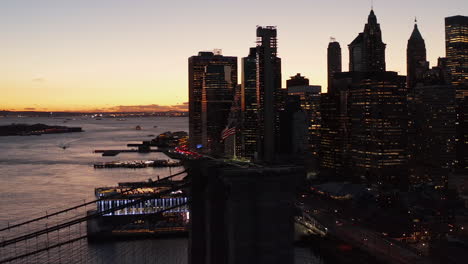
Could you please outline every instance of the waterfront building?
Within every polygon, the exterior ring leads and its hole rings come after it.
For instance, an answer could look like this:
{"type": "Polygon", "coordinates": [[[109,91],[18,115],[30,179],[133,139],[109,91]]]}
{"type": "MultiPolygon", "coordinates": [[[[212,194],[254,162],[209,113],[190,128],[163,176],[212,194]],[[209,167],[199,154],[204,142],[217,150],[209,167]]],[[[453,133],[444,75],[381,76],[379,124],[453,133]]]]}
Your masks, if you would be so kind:
{"type": "Polygon", "coordinates": [[[237,76],[233,78],[233,74],[237,75],[237,60],[235,64],[229,65],[216,65],[210,64],[206,66],[203,76],[202,95],[202,152],[217,155],[223,155],[224,151],[224,147],[222,143],[221,133],[226,126],[229,115],[233,102],[235,93],[236,81],[237,76]]]}
{"type": "Polygon", "coordinates": [[[256,84],[257,90],[258,122],[257,139],[257,146],[258,159],[266,163],[274,162],[278,142],[280,133],[279,114],[284,107],[284,92],[281,88],[281,60],[277,55],[277,29],[273,26],[260,27],[260,25],[257,29],[257,47],[256,74],[257,80],[256,84]]]}
{"type": "Polygon", "coordinates": [[[408,41],[407,48],[407,87],[410,89],[416,86],[417,82],[422,82],[424,74],[429,68],[429,64],[426,59],[426,51],[425,42],[420,32],[416,23],[415,23],[413,31],[408,41]]]}
{"type": "MultiPolygon", "coordinates": [[[[203,146],[202,139],[202,129],[203,125],[202,120],[202,100],[204,79],[206,75],[206,66],[211,65],[231,66],[231,71],[230,75],[231,80],[229,81],[230,85],[229,89],[233,89],[237,83],[237,57],[232,57],[222,56],[218,50],[216,53],[212,52],[199,52],[198,56],[193,56],[188,59],[189,69],[189,148],[194,149],[200,148],[203,146]]],[[[226,89],[225,84],[221,81],[223,88],[221,89],[226,89]]],[[[208,84],[214,89],[213,84],[208,84]]]]}
{"type": "Polygon", "coordinates": [[[99,219],[88,219],[88,239],[93,240],[100,240],[106,237],[114,238],[120,235],[150,235],[159,234],[166,235],[171,234],[184,233],[188,231],[190,213],[188,205],[188,199],[182,191],[168,193],[172,187],[170,184],[155,184],[152,182],[127,182],[111,187],[100,187],[95,189],[95,195],[98,200],[96,203],[96,212],[102,215],[99,219]],[[135,203],[140,198],[141,202],[135,203]],[[154,216],[160,213],[159,217],[154,216]]]}
{"type": "Polygon", "coordinates": [[[363,32],[358,34],[358,36],[348,45],[349,49],[349,58],[350,56],[349,69],[350,72],[363,72],[378,71],[382,72],[386,70],[385,53],[386,44],[382,43],[382,33],[375,14],[372,9],[369,15],[367,24],[366,24],[363,32]]]}
{"type": "Polygon", "coordinates": [[[328,91],[330,91],[333,77],[335,73],[340,72],[342,72],[342,63],[341,48],[339,42],[337,42],[332,38],[330,42],[329,43],[327,50],[327,64],[328,86],[328,91]]]}
{"type": "Polygon", "coordinates": [[[458,16],[446,17],[445,20],[446,48],[447,68],[451,78],[451,83],[454,85],[466,84],[468,81],[468,16],[462,16],[458,16]]]}

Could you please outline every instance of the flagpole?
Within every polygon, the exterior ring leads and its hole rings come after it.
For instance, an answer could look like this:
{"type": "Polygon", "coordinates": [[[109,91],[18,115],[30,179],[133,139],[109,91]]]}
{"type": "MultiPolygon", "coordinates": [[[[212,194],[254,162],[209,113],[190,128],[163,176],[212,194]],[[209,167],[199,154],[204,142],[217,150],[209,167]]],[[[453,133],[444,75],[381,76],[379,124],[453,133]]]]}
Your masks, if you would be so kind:
{"type": "Polygon", "coordinates": [[[235,130],[234,137],[234,159],[238,158],[236,156],[236,132],[235,130]]]}

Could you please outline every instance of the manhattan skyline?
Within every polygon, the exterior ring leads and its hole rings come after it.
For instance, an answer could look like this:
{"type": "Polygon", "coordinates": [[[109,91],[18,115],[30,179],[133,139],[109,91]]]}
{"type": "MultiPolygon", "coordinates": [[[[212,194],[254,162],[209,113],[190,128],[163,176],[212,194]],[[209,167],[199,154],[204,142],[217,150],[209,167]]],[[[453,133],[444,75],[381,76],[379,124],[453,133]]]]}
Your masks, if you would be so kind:
{"type": "MultiPolygon", "coordinates": [[[[77,3],[60,3],[56,1],[14,1],[0,3],[0,29],[3,33],[0,68],[3,74],[0,78],[0,110],[71,111],[143,111],[184,110],[188,99],[186,58],[202,50],[222,49],[225,56],[246,57],[248,48],[254,45],[255,33],[251,30],[257,25],[277,25],[280,43],[279,56],[283,62],[283,88],[287,78],[299,72],[310,80],[311,84],[321,85],[324,92],[327,88],[326,51],[330,37],[335,37],[342,47],[343,71],[348,70],[348,46],[361,30],[371,6],[371,1],[341,1],[313,2],[300,0],[283,3],[275,1],[257,1],[253,3],[242,1],[227,5],[216,5],[216,1],[181,1],[161,4],[154,1],[140,1],[136,4],[128,1],[81,1],[77,3]],[[269,5],[270,12],[261,11],[265,4],[269,5]]],[[[416,16],[419,28],[426,42],[427,57],[433,67],[437,62],[437,58],[445,56],[444,17],[467,13],[468,7],[461,1],[453,0],[443,2],[433,1],[393,2],[374,1],[374,8],[383,32],[383,42],[387,44],[387,69],[406,76],[406,44],[414,27],[414,21],[416,16]]]]}

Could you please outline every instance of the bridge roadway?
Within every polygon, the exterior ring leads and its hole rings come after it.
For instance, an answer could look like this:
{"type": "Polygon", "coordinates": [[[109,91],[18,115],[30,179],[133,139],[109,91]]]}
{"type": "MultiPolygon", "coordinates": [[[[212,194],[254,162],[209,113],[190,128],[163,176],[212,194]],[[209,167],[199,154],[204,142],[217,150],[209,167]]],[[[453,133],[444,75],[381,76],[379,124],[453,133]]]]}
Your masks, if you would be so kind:
{"type": "MultiPolygon", "coordinates": [[[[299,206],[303,213],[313,219],[320,224],[317,228],[326,227],[327,234],[335,237],[358,248],[367,252],[378,259],[388,263],[403,264],[433,263],[431,261],[410,249],[402,245],[396,241],[392,241],[378,232],[372,230],[342,218],[335,214],[329,212],[332,207],[323,201],[317,202],[311,202],[310,200],[305,204],[299,206]]],[[[312,220],[310,223],[314,223],[312,220]]]]}

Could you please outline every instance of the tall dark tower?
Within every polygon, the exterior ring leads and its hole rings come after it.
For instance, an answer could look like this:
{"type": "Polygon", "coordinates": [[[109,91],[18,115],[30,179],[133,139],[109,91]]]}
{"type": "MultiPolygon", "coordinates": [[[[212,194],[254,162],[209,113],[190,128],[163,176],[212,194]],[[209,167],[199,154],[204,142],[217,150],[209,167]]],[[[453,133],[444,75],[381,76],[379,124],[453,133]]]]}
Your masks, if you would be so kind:
{"type": "Polygon", "coordinates": [[[454,16],[450,17],[445,17],[446,49],[447,67],[451,76],[451,81],[453,85],[457,85],[462,84],[468,82],[468,16],[454,16]]]}
{"type": "MultiPolygon", "coordinates": [[[[203,143],[202,136],[205,123],[203,121],[203,107],[207,107],[202,104],[207,102],[206,98],[209,97],[209,101],[213,99],[218,100],[212,96],[213,92],[218,92],[216,88],[233,90],[237,83],[237,57],[229,57],[223,56],[219,53],[207,52],[199,52],[198,56],[193,56],[188,59],[189,77],[189,147],[192,149],[203,148],[203,143]],[[226,87],[221,81],[217,83],[223,85],[219,86],[216,86],[216,78],[211,78],[217,74],[219,77],[220,73],[216,73],[217,69],[212,67],[207,68],[208,65],[213,65],[230,66],[231,71],[228,76],[232,79],[229,82],[229,87],[226,87]],[[204,95],[206,99],[202,99],[204,95]]],[[[231,100],[232,102],[233,95],[231,95],[231,100]]],[[[228,72],[226,69],[226,75],[228,72]]],[[[224,127],[226,124],[222,124],[224,127]]]]}
{"type": "Polygon", "coordinates": [[[221,133],[226,126],[232,104],[234,100],[234,90],[237,84],[237,59],[235,56],[231,64],[208,64],[205,68],[203,75],[202,92],[202,111],[201,115],[202,127],[202,151],[206,153],[220,155],[223,153],[223,147],[221,143],[221,133]]]}
{"type": "Polygon", "coordinates": [[[263,161],[269,163],[274,162],[277,150],[276,147],[279,134],[279,113],[281,102],[282,93],[281,86],[281,59],[277,57],[277,32],[276,27],[270,26],[265,27],[257,27],[257,93],[258,121],[259,125],[258,130],[258,158],[263,161]]]}
{"type": "Polygon", "coordinates": [[[368,22],[365,26],[364,31],[358,35],[349,46],[350,59],[349,72],[382,72],[386,70],[385,53],[386,44],[382,42],[382,35],[380,27],[380,24],[377,23],[377,19],[373,10],[372,9],[368,17],[368,22]]]}
{"type": "Polygon", "coordinates": [[[328,91],[330,91],[332,82],[333,75],[338,72],[342,72],[342,65],[341,48],[339,42],[337,42],[332,38],[328,46],[327,53],[328,78],[328,91]]]}
{"type": "Polygon", "coordinates": [[[408,41],[407,48],[407,88],[414,88],[417,82],[422,81],[424,72],[428,71],[428,63],[426,60],[426,51],[425,42],[420,33],[417,25],[415,20],[414,29],[408,41]]]}
{"type": "Polygon", "coordinates": [[[246,57],[242,58],[242,100],[241,107],[243,115],[243,126],[244,148],[245,157],[251,160],[253,160],[257,151],[257,141],[258,119],[257,92],[257,74],[256,70],[257,60],[257,48],[250,48],[250,54],[246,57]]]}

